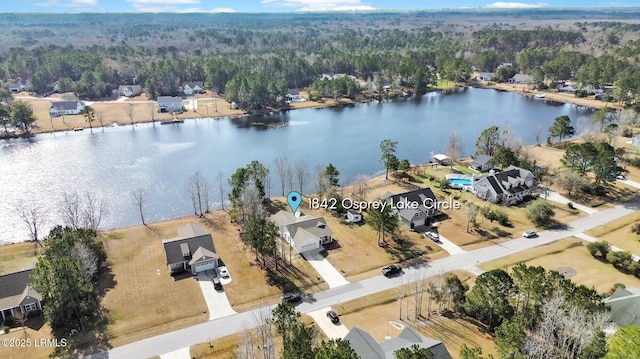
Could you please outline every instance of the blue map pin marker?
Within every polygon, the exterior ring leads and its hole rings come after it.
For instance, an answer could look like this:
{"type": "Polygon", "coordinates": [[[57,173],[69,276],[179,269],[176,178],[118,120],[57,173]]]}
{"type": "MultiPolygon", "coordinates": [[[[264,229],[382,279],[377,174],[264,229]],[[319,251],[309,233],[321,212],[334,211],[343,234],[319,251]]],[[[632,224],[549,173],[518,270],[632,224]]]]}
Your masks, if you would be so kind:
{"type": "Polygon", "coordinates": [[[301,203],[302,199],[302,197],[300,193],[296,191],[291,191],[287,196],[287,201],[291,209],[295,215],[296,211],[301,203]]]}

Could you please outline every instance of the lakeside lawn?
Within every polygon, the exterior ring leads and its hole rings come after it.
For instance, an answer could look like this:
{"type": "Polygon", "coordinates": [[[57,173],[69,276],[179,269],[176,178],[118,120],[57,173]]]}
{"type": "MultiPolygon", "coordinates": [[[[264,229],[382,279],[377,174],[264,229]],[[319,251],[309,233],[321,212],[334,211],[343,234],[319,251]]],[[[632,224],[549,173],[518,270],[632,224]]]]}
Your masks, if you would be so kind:
{"type": "Polygon", "coordinates": [[[11,273],[28,269],[33,267],[37,261],[37,255],[40,248],[35,246],[34,243],[28,242],[9,244],[0,246],[0,275],[11,273]]]}
{"type": "Polygon", "coordinates": [[[569,237],[553,243],[541,246],[481,264],[480,266],[487,271],[498,268],[507,270],[519,263],[525,263],[530,266],[541,266],[547,270],[556,270],[561,267],[571,267],[576,271],[576,275],[570,278],[573,282],[589,287],[593,287],[601,293],[608,293],[615,283],[622,283],[627,287],[640,287],[640,280],[632,275],[621,273],[610,264],[602,262],[592,257],[586,247],[586,242],[574,237],[569,237]]]}

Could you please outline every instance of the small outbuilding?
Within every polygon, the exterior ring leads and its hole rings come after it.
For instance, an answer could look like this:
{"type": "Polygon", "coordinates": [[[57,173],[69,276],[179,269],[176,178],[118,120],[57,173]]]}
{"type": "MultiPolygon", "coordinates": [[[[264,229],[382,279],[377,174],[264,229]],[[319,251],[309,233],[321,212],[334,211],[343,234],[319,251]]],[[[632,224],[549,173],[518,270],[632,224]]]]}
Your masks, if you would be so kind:
{"type": "Polygon", "coordinates": [[[470,168],[476,171],[483,172],[489,171],[491,169],[492,165],[491,161],[492,157],[488,155],[482,154],[480,154],[475,157],[469,167],[470,168]]]}
{"type": "Polygon", "coordinates": [[[346,221],[349,223],[358,223],[362,221],[362,214],[359,212],[351,210],[348,210],[346,216],[346,221]]]}

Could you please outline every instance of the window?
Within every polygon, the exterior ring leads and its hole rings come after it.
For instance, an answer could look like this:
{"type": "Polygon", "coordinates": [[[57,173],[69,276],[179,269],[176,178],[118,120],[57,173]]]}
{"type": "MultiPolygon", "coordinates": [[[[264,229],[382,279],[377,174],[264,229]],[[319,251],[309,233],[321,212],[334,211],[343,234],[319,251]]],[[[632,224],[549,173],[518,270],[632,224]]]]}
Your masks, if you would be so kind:
{"type": "Polygon", "coordinates": [[[25,311],[33,311],[38,309],[38,307],[36,303],[29,303],[24,306],[25,311]]]}

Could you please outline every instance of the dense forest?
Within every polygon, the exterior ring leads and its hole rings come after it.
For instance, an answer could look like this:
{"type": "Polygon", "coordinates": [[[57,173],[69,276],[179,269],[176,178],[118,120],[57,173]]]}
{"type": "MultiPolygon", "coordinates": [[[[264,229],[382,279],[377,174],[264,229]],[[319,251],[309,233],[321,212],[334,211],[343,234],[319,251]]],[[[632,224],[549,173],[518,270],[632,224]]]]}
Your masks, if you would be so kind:
{"type": "Polygon", "coordinates": [[[311,87],[324,97],[342,96],[356,98],[364,87],[376,91],[386,85],[421,94],[438,79],[462,82],[469,80],[473,70],[492,72],[501,69],[496,80],[506,81],[515,73],[530,74],[535,87],[544,88],[562,81],[574,80],[586,88],[613,87],[608,99],[634,105],[640,96],[640,35],[639,9],[579,10],[445,11],[387,13],[197,14],[0,14],[0,81],[7,85],[16,79],[30,80],[34,93],[50,92],[56,82],[60,91],[72,91],[82,98],[96,99],[110,96],[113,89],[123,84],[141,84],[154,97],[160,95],[178,95],[180,84],[190,81],[203,81],[206,87],[247,109],[259,109],[264,106],[277,105],[285,98],[288,89],[311,87]],[[323,73],[351,74],[368,85],[363,87],[345,80],[334,84],[321,79],[323,73]],[[500,64],[512,64],[505,70],[500,64]]]}

